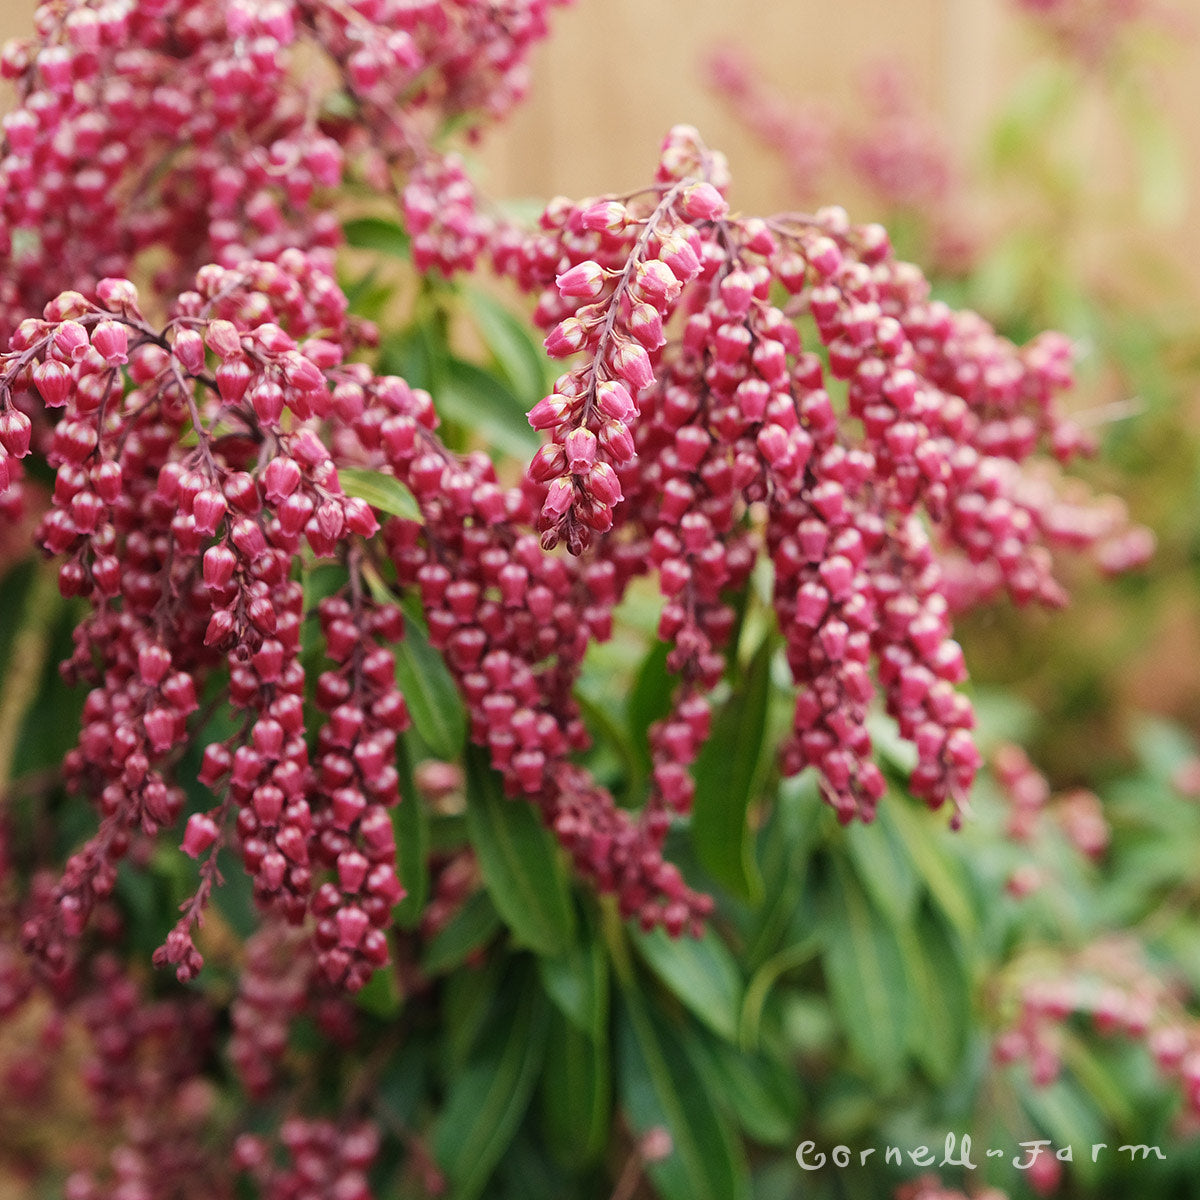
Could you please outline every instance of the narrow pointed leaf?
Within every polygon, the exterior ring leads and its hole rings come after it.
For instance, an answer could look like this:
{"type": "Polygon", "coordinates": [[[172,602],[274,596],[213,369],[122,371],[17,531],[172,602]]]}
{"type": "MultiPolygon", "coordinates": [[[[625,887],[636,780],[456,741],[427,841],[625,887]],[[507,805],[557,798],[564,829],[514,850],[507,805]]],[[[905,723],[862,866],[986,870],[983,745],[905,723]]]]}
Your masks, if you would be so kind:
{"type": "Polygon", "coordinates": [[[618,1094],[634,1129],[641,1135],[656,1127],[666,1127],[672,1142],[671,1154],[648,1167],[648,1174],[661,1200],[749,1200],[748,1172],[740,1145],[702,1078],[681,1048],[679,1036],[662,1017],[655,1013],[642,995],[632,987],[623,993],[617,1029],[618,1094]]]}
{"type": "Polygon", "coordinates": [[[730,1042],[736,1042],[743,994],[743,982],[735,958],[711,927],[707,927],[700,939],[683,936],[673,939],[661,929],[631,934],[631,941],[639,954],[658,978],[676,998],[716,1034],[730,1042]]]}
{"type": "Polygon", "coordinates": [[[517,943],[547,957],[566,953],[575,938],[575,918],[568,885],[555,843],[529,804],[520,799],[510,800],[504,796],[497,776],[484,763],[482,752],[472,748],[467,755],[468,796],[467,825],[489,894],[517,943]]]}
{"type": "Polygon", "coordinates": [[[543,988],[563,1016],[581,1032],[595,1041],[605,1040],[608,1026],[609,1004],[609,968],[603,945],[599,940],[594,938],[578,942],[558,957],[538,957],[538,966],[543,988]]]}
{"type": "Polygon", "coordinates": [[[453,761],[459,759],[466,736],[466,714],[456,686],[441,656],[430,644],[423,628],[406,613],[404,639],[395,646],[396,677],[417,732],[433,754],[444,760],[453,761]]]}
{"type": "Polygon", "coordinates": [[[528,423],[527,410],[504,381],[475,365],[459,359],[449,359],[444,377],[434,392],[435,405],[442,416],[467,430],[480,434],[489,446],[519,458],[527,458],[537,450],[541,443],[537,433],[528,423]]]}
{"type": "Polygon", "coordinates": [[[363,468],[341,468],[337,474],[346,495],[362,499],[381,513],[419,522],[423,518],[417,501],[407,486],[393,476],[363,468]]]}
{"type": "Polygon", "coordinates": [[[435,1126],[432,1141],[435,1157],[449,1180],[451,1200],[475,1200],[485,1192],[489,1177],[512,1139],[525,1113],[544,1055],[548,1005],[531,974],[526,972],[520,980],[507,980],[493,1007],[493,1015],[462,1070],[455,1075],[444,1107],[435,1126]]]}
{"type": "Polygon", "coordinates": [[[348,244],[356,248],[376,250],[394,257],[406,259],[410,257],[410,240],[405,230],[398,223],[379,217],[370,216],[348,220],[342,227],[348,244]]]}
{"type": "Polygon", "coordinates": [[[753,852],[753,839],[748,820],[763,745],[770,684],[771,641],[765,638],[751,661],[741,688],[733,695],[715,719],[712,732],[695,765],[696,790],[690,831],[700,862],[713,877],[737,896],[755,903],[762,897],[763,885],[753,852]]]}
{"type": "Polygon", "coordinates": [[[905,1050],[910,997],[899,948],[890,924],[876,912],[855,876],[841,863],[835,861],[823,923],[826,937],[824,963],[834,1010],[859,1067],[875,1076],[884,1088],[898,1084],[905,1050]]]}
{"type": "Polygon", "coordinates": [[[611,1060],[607,1036],[598,1040],[584,1034],[560,1013],[552,1010],[549,1018],[545,1065],[541,1077],[543,1122],[551,1145],[560,1161],[573,1166],[598,1160],[605,1149],[611,1122],[612,1104],[611,1060]]]}
{"type": "Polygon", "coordinates": [[[544,395],[548,383],[548,360],[542,348],[530,335],[527,325],[516,319],[508,309],[493,297],[475,288],[467,288],[466,294],[472,319],[481,337],[504,374],[517,398],[531,406],[544,395]]]}

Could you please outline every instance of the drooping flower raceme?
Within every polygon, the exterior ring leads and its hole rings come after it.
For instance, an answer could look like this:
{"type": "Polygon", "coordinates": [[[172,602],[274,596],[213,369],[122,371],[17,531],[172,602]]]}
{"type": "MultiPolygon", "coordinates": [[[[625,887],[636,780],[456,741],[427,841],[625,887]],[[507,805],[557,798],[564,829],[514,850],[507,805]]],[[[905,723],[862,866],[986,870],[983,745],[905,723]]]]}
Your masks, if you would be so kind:
{"type": "MultiPolygon", "coordinates": [[[[663,854],[667,831],[692,808],[695,764],[738,628],[737,596],[759,587],[778,626],[796,694],[781,770],[814,769],[840,820],[871,819],[885,787],[864,722],[877,696],[918,754],[911,789],[931,805],[961,809],[978,763],[951,614],[967,599],[1003,590],[1019,602],[1061,603],[1051,549],[1097,545],[1111,566],[1137,557],[1113,510],[1061,504],[1040,456],[1068,460],[1082,442],[1055,405],[1070,376],[1070,345],[1050,334],[1018,349],[977,318],[934,301],[918,268],[897,260],[881,227],[853,225],[840,208],[762,219],[730,211],[726,163],[685,126],[669,132],[654,182],[634,194],[551,203],[533,231],[496,223],[482,213],[460,160],[433,148],[444,125],[502,113],[521,91],[527,49],[545,31],[545,0],[438,4],[400,0],[276,0],[263,4],[170,0],[72,1],[39,9],[37,37],[6,49],[3,70],[18,88],[0,167],[0,514],[16,516],[28,473],[52,482],[34,536],[81,615],[63,674],[86,691],[78,739],[55,782],[92,810],[91,836],[11,900],[7,823],[0,818],[0,1015],[25,1005],[39,983],[86,1022],[98,1049],[93,1091],[121,1103],[129,1128],[112,1187],[168,1188],[176,1178],[232,1195],[227,1163],[210,1179],[199,1168],[197,1070],[208,1032],[190,1000],[153,1007],[118,967],[88,952],[88,932],[113,929],[119,872],[169,837],[195,865],[192,893],[154,958],[190,983],[204,965],[196,936],[227,854],[241,862],[259,921],[232,1014],[232,1065],[253,1097],[272,1093],[291,1017],[318,1009],[325,1029],[353,1026],[341,1001],[395,952],[394,914],[408,884],[398,867],[397,814],[424,801],[399,770],[410,705],[397,683],[395,647],[415,620],[458,684],[475,742],[515,803],[531,802],[581,873],[643,927],[698,933],[712,905],[663,854]],[[437,395],[371,366],[376,331],[354,316],[334,276],[334,188],[348,175],[385,193],[404,217],[418,269],[468,271],[486,248],[497,271],[537,296],[535,318],[566,371],[528,414],[545,443],[519,477],[480,449],[458,452],[440,434],[437,395]],[[651,728],[647,793],[621,805],[580,760],[591,738],[575,688],[589,646],[611,636],[616,606],[640,577],[662,592],[659,632],[677,686],[667,714],[651,728]],[[145,1104],[170,1095],[162,1138],[139,1140],[145,1104]],[[379,478],[410,503],[385,505],[363,479],[379,478]],[[311,586],[321,564],[337,566],[331,591],[311,586]],[[186,1026],[177,1062],[164,1048],[186,1026]]],[[[272,1196],[363,1196],[377,1142],[370,1128],[297,1118],[283,1126],[280,1153],[257,1135],[240,1141],[235,1164],[272,1196]]],[[[469,850],[444,863],[425,930],[437,929],[478,878],[469,850]]],[[[74,1200],[105,1194],[85,1172],[69,1184],[74,1200]]]]}

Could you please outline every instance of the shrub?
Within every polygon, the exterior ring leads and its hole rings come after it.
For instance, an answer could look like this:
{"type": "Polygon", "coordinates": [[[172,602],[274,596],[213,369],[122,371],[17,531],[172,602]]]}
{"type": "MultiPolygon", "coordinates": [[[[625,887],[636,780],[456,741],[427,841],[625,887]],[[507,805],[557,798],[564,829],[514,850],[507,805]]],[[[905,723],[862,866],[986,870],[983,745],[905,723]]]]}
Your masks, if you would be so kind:
{"type": "MultiPolygon", "coordinates": [[[[493,214],[448,145],[506,112],[523,88],[527,50],[546,33],[548,3],[78,1],[39,9],[36,35],[2,58],[19,100],[4,122],[0,505],[13,527],[25,512],[49,567],[6,543],[7,660],[0,781],[8,796],[0,839],[0,1013],[29,1032],[8,1073],[20,1104],[62,1119],[70,1076],[80,1076],[102,1133],[90,1146],[31,1145],[26,1162],[72,1197],[455,1195],[631,1196],[644,1164],[659,1195],[737,1197],[774,1186],[804,1131],[882,1130],[917,1096],[927,1123],[982,1044],[969,1018],[975,972],[1000,956],[1010,909],[988,924],[997,889],[908,797],[961,823],[981,756],[952,617],[1003,592],[1019,603],[1063,604],[1051,552],[1097,547],[1107,562],[1140,557],[1146,537],[1059,480],[1087,439],[1059,412],[1073,351],[1053,333],[1016,347],[975,314],[950,310],[877,225],[854,225],[840,208],[757,218],[730,210],[726,161],[686,126],[668,132],[653,182],[631,194],[550,203],[533,229],[493,214]],[[528,296],[549,357],[570,360],[554,383],[520,308],[464,281],[484,264],[528,296]],[[379,283],[389,259],[406,282],[379,283]]],[[[1022,1049],[1037,1051],[1052,1015],[1026,998],[1022,1049]]]]}

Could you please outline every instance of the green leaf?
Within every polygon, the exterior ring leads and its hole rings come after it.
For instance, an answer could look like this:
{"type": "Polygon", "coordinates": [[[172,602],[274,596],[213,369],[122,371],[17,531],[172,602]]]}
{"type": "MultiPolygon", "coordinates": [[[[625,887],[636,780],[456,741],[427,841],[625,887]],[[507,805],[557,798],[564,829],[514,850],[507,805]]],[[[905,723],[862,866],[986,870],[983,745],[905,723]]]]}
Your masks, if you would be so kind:
{"type": "Polygon", "coordinates": [[[382,343],[378,374],[402,376],[412,387],[432,391],[444,375],[446,351],[444,341],[435,330],[431,321],[417,321],[406,329],[382,343]]]}
{"type": "Polygon", "coordinates": [[[771,639],[765,638],[748,666],[743,685],[729,700],[715,719],[711,735],[701,752],[694,769],[696,788],[690,834],[701,864],[719,882],[736,895],[755,904],[762,898],[763,884],[753,853],[753,837],[747,820],[763,745],[770,685],[771,639]]]}
{"type": "Polygon", "coordinates": [[[343,467],[339,469],[338,476],[345,495],[362,499],[380,512],[418,522],[422,520],[422,514],[415,498],[407,486],[393,476],[367,469],[343,467]]]}
{"type": "Polygon", "coordinates": [[[629,726],[635,748],[648,770],[651,761],[648,739],[649,728],[654,722],[668,716],[676,681],[665,666],[670,647],[657,640],[642,662],[628,699],[629,726]]]}
{"type": "Polygon", "coordinates": [[[897,929],[910,994],[908,1047],[935,1083],[947,1084],[958,1076],[966,1046],[971,1017],[971,983],[959,949],[940,915],[925,907],[915,920],[897,929]]]}
{"type": "Polygon", "coordinates": [[[802,1115],[803,1099],[798,1078],[789,1064],[760,1053],[747,1054],[698,1030],[682,1043],[698,1072],[706,1079],[708,1093],[717,1099],[731,1119],[736,1122],[755,1140],[766,1145],[794,1146],[802,1115]]]}
{"type": "Polygon", "coordinates": [[[606,1040],[609,1009],[609,967],[603,944],[598,938],[589,938],[578,942],[558,957],[539,957],[537,961],[543,987],[561,1014],[582,1033],[597,1041],[606,1040]]]}
{"type": "MultiPolygon", "coordinates": [[[[1045,1087],[1029,1087],[1022,1092],[1021,1099],[1040,1133],[1034,1136],[1051,1138],[1055,1146],[1090,1146],[1105,1139],[1103,1121],[1091,1102],[1064,1076],[1045,1087]]],[[[1084,1185],[1094,1182],[1099,1172],[1096,1165],[1092,1164],[1090,1154],[1081,1154],[1073,1165],[1080,1177],[1079,1182],[1084,1185]]]]}
{"type": "Polygon", "coordinates": [[[743,983],[737,963],[732,954],[710,926],[706,926],[702,938],[682,937],[672,938],[659,927],[648,932],[635,931],[629,940],[657,977],[678,1000],[719,1036],[736,1043],[743,991],[743,983]]]}
{"type": "Polygon", "coordinates": [[[445,926],[431,939],[422,959],[422,967],[426,974],[433,975],[450,971],[462,964],[467,958],[487,944],[502,926],[502,921],[486,891],[480,890],[471,895],[445,926]]]}
{"type": "Polygon", "coordinates": [[[467,826],[488,891],[517,943],[547,957],[565,954],[575,938],[575,918],[569,888],[554,841],[529,804],[521,799],[509,800],[504,796],[497,775],[486,765],[481,751],[471,748],[467,755],[467,826]]]}
{"type": "Polygon", "coordinates": [[[821,799],[813,774],[783,780],[777,790],[773,807],[757,839],[757,857],[764,880],[765,900],[754,911],[746,936],[745,962],[750,970],[755,970],[778,951],[787,948],[786,939],[809,885],[809,863],[827,808],[821,799]]]}
{"type": "Polygon", "coordinates": [[[398,258],[406,259],[410,258],[410,240],[406,231],[397,223],[380,217],[369,216],[348,220],[343,225],[343,231],[348,245],[356,248],[376,250],[398,258]]]}
{"type": "Polygon", "coordinates": [[[428,815],[414,785],[408,743],[402,736],[397,743],[397,767],[400,773],[402,800],[391,811],[397,849],[397,872],[407,894],[394,908],[395,921],[403,928],[414,928],[422,917],[428,895],[430,835],[428,815]]]}
{"type": "Polygon", "coordinates": [[[597,1039],[586,1035],[557,1011],[552,1011],[549,1020],[545,1063],[541,1079],[543,1120],[549,1141],[560,1161],[571,1166],[598,1161],[607,1146],[612,1111],[612,1086],[611,1063],[607,1036],[597,1039]]]}
{"type": "Polygon", "coordinates": [[[884,1088],[893,1088],[899,1082],[904,1055],[910,1000],[901,957],[893,929],[874,909],[854,875],[841,863],[836,861],[828,892],[824,925],[825,938],[824,964],[833,1006],[859,1068],[873,1075],[884,1088]]]}
{"type": "Polygon", "coordinates": [[[739,1042],[748,1052],[758,1046],[763,1009],[767,999],[779,979],[790,971],[802,966],[819,953],[821,946],[821,937],[815,929],[809,937],[778,952],[767,960],[757,969],[747,985],[739,1025],[739,1042]]]}
{"type": "Polygon", "coordinates": [[[497,992],[506,971],[513,961],[498,954],[490,954],[481,963],[452,971],[444,980],[441,996],[442,1069],[446,1078],[453,1078],[462,1068],[477,1045],[490,1017],[497,992]]]}
{"type": "Polygon", "coordinates": [[[898,834],[891,813],[892,805],[880,805],[874,821],[869,824],[854,822],[845,828],[844,835],[848,855],[859,880],[865,887],[879,911],[888,917],[899,928],[909,923],[913,918],[920,892],[918,878],[905,844],[898,834]]]}
{"type": "Polygon", "coordinates": [[[396,677],[417,732],[433,754],[442,760],[456,761],[461,753],[466,737],[467,720],[465,710],[453,679],[441,656],[430,644],[424,628],[405,611],[405,638],[395,646],[396,677]]]}
{"type": "Polygon", "coordinates": [[[548,1007],[531,971],[510,974],[496,998],[492,1014],[464,1068],[452,1079],[446,1102],[431,1134],[434,1155],[451,1183],[450,1200],[473,1200],[484,1193],[488,1180],[523,1118],[543,1059],[546,1042],[548,1007]]]}
{"type": "Polygon", "coordinates": [[[965,944],[971,944],[978,931],[979,919],[966,879],[962,862],[951,856],[944,844],[945,830],[934,822],[939,818],[925,810],[919,810],[901,797],[894,796],[885,800],[895,829],[906,847],[909,858],[936,903],[965,944]]]}
{"type": "Polygon", "coordinates": [[[493,297],[473,287],[467,287],[465,294],[472,319],[481,337],[502,371],[516,396],[532,405],[542,398],[548,388],[549,362],[541,346],[531,337],[528,326],[517,318],[501,303],[493,297]]]}
{"type": "Polygon", "coordinates": [[[393,965],[387,964],[374,972],[363,987],[353,997],[356,1008],[382,1019],[394,1019],[399,1013],[403,1004],[403,998],[401,994],[393,965]]]}
{"type": "Polygon", "coordinates": [[[649,1007],[642,995],[632,988],[624,992],[617,1027],[618,1093],[634,1129],[640,1136],[657,1127],[666,1127],[672,1141],[672,1152],[664,1159],[648,1166],[648,1174],[662,1200],[749,1200],[748,1173],[741,1146],[669,1024],[649,1007]]]}
{"type": "Polygon", "coordinates": [[[527,410],[506,384],[495,376],[473,364],[460,359],[452,358],[447,361],[445,374],[434,392],[435,405],[442,416],[481,436],[488,446],[525,460],[536,452],[541,443],[539,436],[528,423],[527,410]]]}
{"type": "Polygon", "coordinates": [[[395,294],[395,286],[390,283],[382,283],[377,280],[377,273],[374,268],[353,282],[342,282],[343,290],[346,295],[349,311],[356,315],[378,323],[395,294]]]}

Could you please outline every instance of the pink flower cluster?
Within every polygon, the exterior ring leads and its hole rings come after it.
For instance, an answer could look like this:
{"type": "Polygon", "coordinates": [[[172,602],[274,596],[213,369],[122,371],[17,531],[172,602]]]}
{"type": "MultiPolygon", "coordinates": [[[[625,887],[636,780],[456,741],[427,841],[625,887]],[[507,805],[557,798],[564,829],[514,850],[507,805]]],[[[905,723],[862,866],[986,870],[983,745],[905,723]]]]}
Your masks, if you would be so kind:
{"type": "Polygon", "coordinates": [[[1177,1088],[1183,1100],[1182,1121],[1193,1130],[1200,1122],[1200,1025],[1187,1010],[1184,988],[1158,978],[1134,943],[1110,936],[1056,962],[1033,956],[1015,978],[1015,1012],[993,1044],[993,1058],[1000,1064],[1025,1063],[1034,1084],[1042,1088],[1056,1081],[1062,1068],[1062,1050],[1069,1023],[1076,1017],[1087,1019],[1096,1033],[1105,1037],[1122,1036],[1143,1046],[1164,1078],[1177,1088]]]}
{"type": "Polygon", "coordinates": [[[978,764],[969,703],[954,689],[966,677],[961,650],[951,639],[948,564],[964,559],[980,579],[1019,601],[1060,602],[1048,547],[1089,545],[1114,532],[1111,522],[1074,509],[1067,520],[1052,488],[1031,483],[1024,463],[1044,445],[1066,460],[1082,441],[1056,411],[1055,397],[1070,379],[1070,344],[1050,335],[1019,351],[974,315],[934,302],[918,269],[895,259],[880,226],[853,227],[840,208],[767,220],[730,216],[721,197],[726,168],[687,128],[668,135],[656,187],[641,193],[549,207],[538,235],[498,253],[500,267],[541,292],[537,311],[551,355],[582,358],[530,412],[530,422],[549,436],[527,473],[527,489],[539,506],[543,544],[592,552],[611,563],[620,586],[652,564],[665,599],[660,635],[674,646],[671,663],[681,679],[674,715],[655,734],[657,793],[670,810],[687,811],[692,786],[684,771],[707,733],[708,701],[734,621],[720,591],[743,585],[761,548],[774,566],[774,605],[799,691],[792,737],[782,750],[785,771],[815,766],[841,818],[870,817],[884,787],[863,722],[878,679],[889,711],[919,752],[912,788],[935,806],[964,797],[978,764]],[[802,340],[801,315],[828,356],[828,367],[802,340]]]}
{"type": "Polygon", "coordinates": [[[19,103],[3,120],[7,152],[0,163],[0,327],[8,329],[66,287],[89,291],[100,277],[126,275],[139,255],[155,247],[168,255],[164,289],[179,289],[202,264],[276,258],[282,249],[330,247],[341,237],[330,191],[354,162],[401,174],[419,162],[435,176],[454,167],[440,167],[431,143],[446,121],[478,128],[484,119],[501,115],[524,93],[528,51],[546,32],[546,14],[554,0],[508,0],[482,8],[468,0],[438,3],[391,0],[271,0],[267,3],[169,0],[128,0],[100,5],[71,0],[39,8],[36,36],[6,46],[0,70],[17,88],[19,103]]]}
{"type": "Polygon", "coordinates": [[[372,1123],[365,1123],[343,1129],[330,1120],[310,1120],[294,1117],[284,1122],[280,1130],[279,1139],[288,1160],[284,1165],[276,1162],[270,1145],[262,1138],[248,1134],[239,1138],[234,1150],[235,1165],[253,1178],[264,1200],[370,1200],[372,1193],[367,1180],[367,1173],[379,1150],[379,1132],[372,1123]]]}
{"type": "MultiPolygon", "coordinates": [[[[978,765],[962,653],[951,636],[953,560],[1020,601],[1060,602],[1050,548],[1088,546],[1112,532],[1025,469],[1042,449],[1067,460],[1081,440],[1055,409],[1070,374],[1070,346],[1050,335],[1018,350],[977,318],[935,303],[919,270],[896,259],[880,226],[854,226],[840,208],[761,219],[729,212],[727,166],[686,126],[667,135],[654,184],[628,196],[551,203],[535,232],[493,231],[477,217],[460,162],[425,153],[426,139],[446,116],[503,108],[518,91],[527,46],[543,32],[544,3],[510,0],[476,23],[472,5],[345,2],[218,6],[146,0],[110,13],[80,3],[41,12],[40,37],[7,57],[22,98],[0,169],[62,181],[64,207],[0,213],[35,268],[9,298],[14,330],[0,362],[0,469],[11,493],[31,452],[57,473],[37,542],[60,562],[60,590],[89,604],[66,674],[90,686],[79,743],[65,763],[66,784],[94,803],[100,825],[24,922],[23,942],[58,973],[134,845],[184,818],[180,765],[196,742],[212,807],[188,814],[180,845],[199,865],[199,887],[156,957],[190,980],[202,965],[194,939],[226,848],[240,855],[262,912],[309,931],[319,979],[355,991],[387,957],[392,908],[400,897],[391,810],[402,802],[394,748],[409,719],[390,648],[405,628],[393,599],[413,596],[466,701],[471,732],[510,793],[533,801],[581,871],[644,925],[696,930],[711,906],[661,854],[668,828],[693,802],[692,765],[705,741],[736,620],[730,599],[765,558],[772,568],[771,599],[798,692],[781,763],[787,773],[813,766],[841,820],[870,819],[885,787],[864,722],[876,692],[919,754],[911,788],[934,806],[962,803],[978,765]],[[418,264],[446,271],[467,267],[489,240],[497,269],[537,295],[549,353],[574,361],[529,417],[547,439],[518,486],[506,486],[488,455],[447,450],[431,395],[349,357],[372,342],[331,277],[327,209],[315,192],[340,178],[340,155],[361,162],[368,178],[407,170],[402,198],[418,264]],[[575,760],[589,739],[573,690],[588,644],[610,636],[613,610],[634,578],[650,574],[664,597],[659,631],[679,682],[669,715],[651,731],[652,785],[640,812],[622,807],[575,760]],[[320,116],[322,91],[286,71],[290,46],[315,39],[350,98],[352,114],[320,116]],[[87,273],[166,245],[173,267],[155,282],[166,318],[147,318],[128,279],[87,273]],[[89,172],[107,144],[130,144],[113,170],[105,221],[81,268],[77,214],[94,200],[89,172]],[[324,658],[304,654],[305,589],[295,565],[337,559],[347,583],[315,607],[324,658]],[[389,475],[416,499],[413,514],[387,517],[342,487],[346,467],[389,475]],[[48,253],[81,289],[39,299],[57,278],[42,259],[48,253]],[[157,181],[142,203],[121,190],[147,170],[157,181]],[[378,119],[376,164],[362,147],[367,122],[378,119]],[[228,720],[220,735],[205,734],[214,704],[228,720]],[[220,114],[199,102],[213,89],[220,114]]],[[[29,195],[10,182],[6,203],[29,205],[29,195]]]]}
{"type": "MultiPolygon", "coordinates": [[[[1023,750],[1016,745],[1004,744],[996,750],[992,763],[994,775],[1009,808],[1006,830],[1008,837],[1019,844],[1036,845],[1053,822],[1079,854],[1095,861],[1102,860],[1108,848],[1111,833],[1101,802],[1093,792],[1078,787],[1053,797],[1047,780],[1032,764],[1023,750]]],[[[1008,878],[1008,891],[1020,898],[1038,890],[1045,880],[1045,870],[1032,860],[1019,865],[1008,878]]]]}

